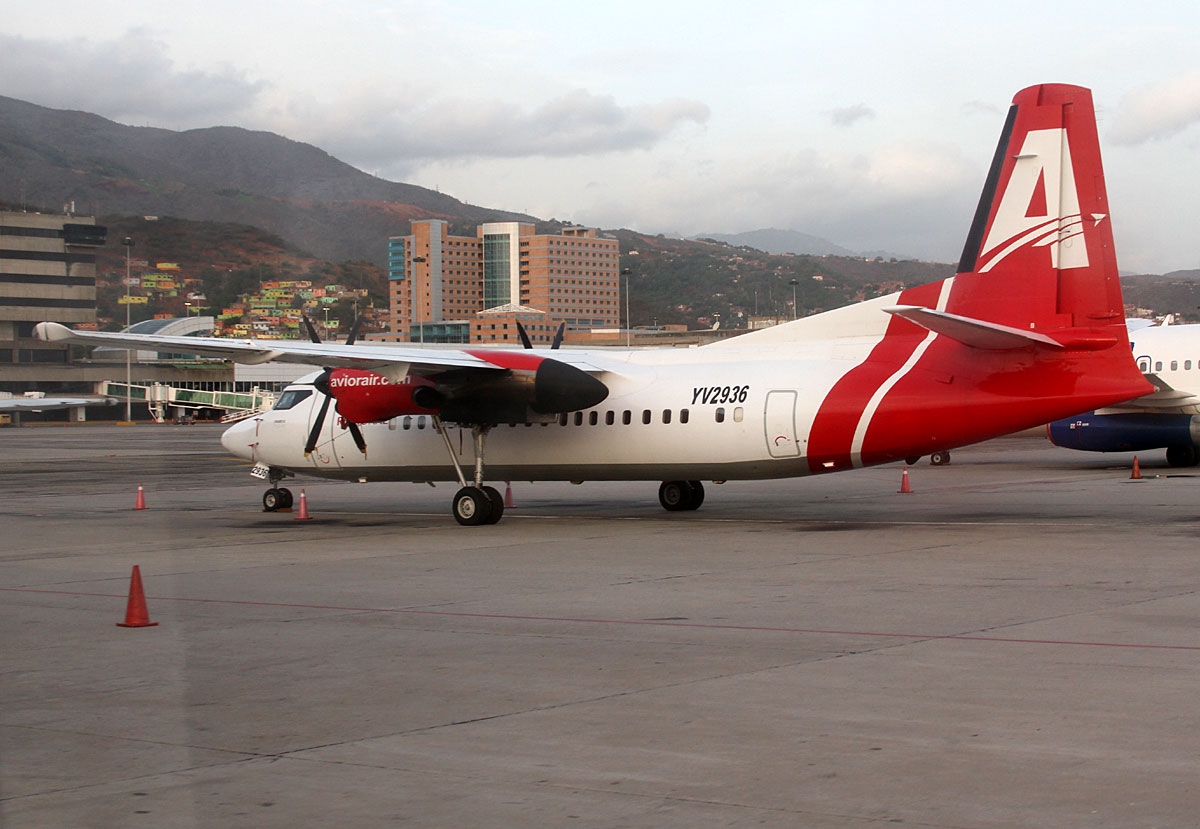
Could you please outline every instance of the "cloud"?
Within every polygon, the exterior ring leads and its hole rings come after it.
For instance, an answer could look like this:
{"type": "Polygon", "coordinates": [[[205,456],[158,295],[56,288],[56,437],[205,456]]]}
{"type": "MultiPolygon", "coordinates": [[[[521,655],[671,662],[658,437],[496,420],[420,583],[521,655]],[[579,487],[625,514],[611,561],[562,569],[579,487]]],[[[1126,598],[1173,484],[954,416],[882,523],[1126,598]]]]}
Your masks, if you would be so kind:
{"type": "Polygon", "coordinates": [[[1200,71],[1193,71],[1161,83],[1143,87],[1124,96],[1116,106],[1110,138],[1117,145],[1133,146],[1150,141],[1166,139],[1200,121],[1200,71]]]}
{"type": "Polygon", "coordinates": [[[829,114],[834,125],[840,127],[849,127],[861,120],[874,118],[876,114],[874,110],[864,104],[860,103],[849,107],[833,109],[829,114]]]}
{"type": "Polygon", "coordinates": [[[64,41],[39,40],[0,34],[0,93],[43,106],[87,111],[126,123],[183,129],[229,122],[252,105],[267,85],[251,80],[228,66],[214,71],[182,70],[175,67],[167,47],[141,30],[134,30],[115,40],[99,42],[81,38],[64,41]]]}
{"type": "Polygon", "coordinates": [[[673,99],[637,106],[620,106],[613,97],[577,89],[529,108],[508,101],[445,98],[432,102],[398,99],[380,109],[381,99],[373,94],[350,106],[358,114],[326,120],[332,127],[305,138],[360,166],[381,167],[437,161],[490,158],[569,157],[650,149],[684,125],[704,125],[710,116],[708,106],[696,101],[673,99]],[[344,123],[355,123],[355,130],[344,130],[344,123]]]}

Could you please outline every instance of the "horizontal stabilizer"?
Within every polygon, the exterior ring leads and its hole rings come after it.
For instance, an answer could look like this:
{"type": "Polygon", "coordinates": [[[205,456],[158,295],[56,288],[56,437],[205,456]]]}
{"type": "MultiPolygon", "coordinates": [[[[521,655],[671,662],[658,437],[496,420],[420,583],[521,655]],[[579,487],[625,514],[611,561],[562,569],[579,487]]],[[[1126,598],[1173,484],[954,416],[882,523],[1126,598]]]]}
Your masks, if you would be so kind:
{"type": "Polygon", "coordinates": [[[883,309],[888,313],[901,317],[929,330],[974,348],[990,350],[1010,350],[1036,346],[1062,349],[1065,345],[1043,334],[939,311],[921,306],[895,306],[883,309]]]}

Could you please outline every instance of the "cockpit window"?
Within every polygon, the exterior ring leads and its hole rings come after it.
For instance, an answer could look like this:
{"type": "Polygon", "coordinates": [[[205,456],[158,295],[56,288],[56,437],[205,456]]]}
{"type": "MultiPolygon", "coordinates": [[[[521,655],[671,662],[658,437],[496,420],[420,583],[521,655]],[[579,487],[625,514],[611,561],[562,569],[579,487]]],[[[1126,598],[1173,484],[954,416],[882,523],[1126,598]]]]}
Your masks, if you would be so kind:
{"type": "Polygon", "coordinates": [[[288,389],[281,394],[273,408],[276,410],[284,410],[292,408],[302,401],[310,397],[312,393],[312,389],[288,389]]]}

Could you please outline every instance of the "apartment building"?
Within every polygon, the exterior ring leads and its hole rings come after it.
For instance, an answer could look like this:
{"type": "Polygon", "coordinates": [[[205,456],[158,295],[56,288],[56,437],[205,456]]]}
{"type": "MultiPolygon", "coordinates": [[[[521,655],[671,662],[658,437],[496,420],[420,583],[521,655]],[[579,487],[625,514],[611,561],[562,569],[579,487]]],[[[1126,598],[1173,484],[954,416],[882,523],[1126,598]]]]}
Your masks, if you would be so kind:
{"type": "Polygon", "coordinates": [[[520,321],[535,343],[550,343],[560,322],[577,330],[620,325],[619,242],[587,227],[566,227],[558,234],[536,234],[534,224],[514,222],[480,224],[474,237],[450,235],[448,223],[442,220],[413,221],[410,235],[389,238],[389,291],[390,339],[426,343],[519,342],[516,321],[520,321]]]}

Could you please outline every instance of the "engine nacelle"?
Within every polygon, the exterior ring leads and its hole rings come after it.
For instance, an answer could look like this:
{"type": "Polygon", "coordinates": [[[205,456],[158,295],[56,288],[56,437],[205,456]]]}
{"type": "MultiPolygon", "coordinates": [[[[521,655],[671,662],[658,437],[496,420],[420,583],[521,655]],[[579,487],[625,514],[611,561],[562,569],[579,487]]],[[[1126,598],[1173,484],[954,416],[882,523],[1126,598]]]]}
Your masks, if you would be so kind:
{"type": "Polygon", "coordinates": [[[430,380],[423,377],[410,375],[397,384],[374,372],[358,369],[338,368],[328,372],[328,393],[337,403],[337,413],[347,421],[354,423],[366,423],[387,420],[400,415],[438,414],[444,401],[442,395],[430,380]]]}
{"type": "Polygon", "coordinates": [[[1055,422],[1048,425],[1048,435],[1051,442],[1060,447],[1087,451],[1108,452],[1140,451],[1149,449],[1200,446],[1200,418],[1185,414],[1154,414],[1138,413],[1097,415],[1094,411],[1055,422]]]}

